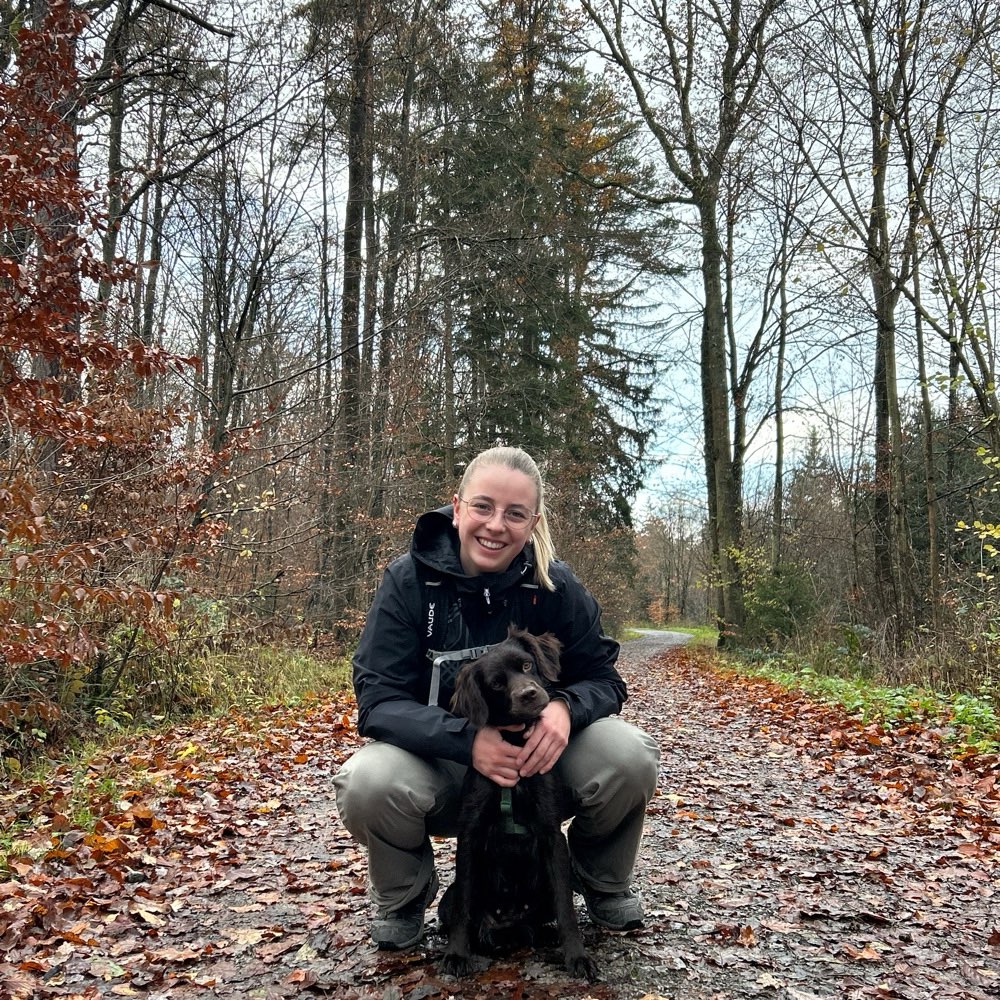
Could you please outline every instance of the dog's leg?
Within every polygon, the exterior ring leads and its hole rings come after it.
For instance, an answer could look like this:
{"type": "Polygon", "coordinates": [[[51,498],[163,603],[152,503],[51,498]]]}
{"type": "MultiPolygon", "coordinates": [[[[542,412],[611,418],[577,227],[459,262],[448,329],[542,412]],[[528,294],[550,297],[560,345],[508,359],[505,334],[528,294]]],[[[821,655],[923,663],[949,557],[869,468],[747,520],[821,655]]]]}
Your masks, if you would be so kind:
{"type": "Polygon", "coordinates": [[[458,836],[454,882],[448,891],[450,893],[447,917],[448,927],[448,941],[446,951],[440,964],[440,972],[458,977],[467,976],[472,970],[471,956],[472,950],[472,940],[474,869],[475,861],[468,831],[463,830],[458,836]]]}
{"type": "Polygon", "coordinates": [[[585,948],[573,904],[571,862],[568,846],[564,835],[559,830],[553,838],[550,851],[544,851],[554,898],[558,931],[566,968],[575,978],[584,978],[591,982],[599,981],[598,967],[585,948]]]}

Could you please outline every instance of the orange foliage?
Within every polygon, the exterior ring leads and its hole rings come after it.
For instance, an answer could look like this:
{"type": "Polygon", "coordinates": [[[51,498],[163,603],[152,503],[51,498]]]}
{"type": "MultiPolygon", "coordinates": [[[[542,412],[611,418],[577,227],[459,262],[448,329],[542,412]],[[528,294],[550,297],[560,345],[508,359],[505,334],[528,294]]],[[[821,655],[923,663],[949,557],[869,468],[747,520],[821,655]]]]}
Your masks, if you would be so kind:
{"type": "Polygon", "coordinates": [[[131,649],[128,639],[116,650],[110,638],[137,628],[157,634],[173,611],[178,593],[162,585],[164,572],[212,526],[193,527],[201,482],[209,475],[210,459],[184,454],[173,444],[183,415],[168,407],[146,408],[136,402],[138,384],[146,376],[189,367],[195,362],[138,342],[118,344],[104,330],[106,306],[87,292],[102,280],[118,281],[129,269],[120,261],[110,275],[88,245],[87,234],[102,227],[92,194],[80,184],[74,123],[80,95],[75,66],[75,44],[85,16],[65,2],[52,2],[40,30],[21,29],[17,38],[17,70],[13,82],[0,84],[0,382],[3,421],[0,433],[0,749],[9,759],[24,749],[28,731],[40,739],[64,703],[88,683],[95,698],[106,692],[108,678],[101,671],[110,664],[117,679],[131,649]]]}

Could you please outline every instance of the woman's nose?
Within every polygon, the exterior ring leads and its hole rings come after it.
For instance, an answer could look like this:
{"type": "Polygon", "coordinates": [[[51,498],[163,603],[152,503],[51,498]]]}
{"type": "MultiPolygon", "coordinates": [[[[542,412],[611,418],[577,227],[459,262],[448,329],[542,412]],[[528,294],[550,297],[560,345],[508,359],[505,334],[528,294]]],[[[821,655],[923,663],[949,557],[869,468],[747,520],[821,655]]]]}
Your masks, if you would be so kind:
{"type": "Polygon", "coordinates": [[[486,526],[491,530],[498,531],[503,529],[505,525],[505,511],[499,508],[494,508],[493,512],[490,517],[486,522],[486,526]]]}

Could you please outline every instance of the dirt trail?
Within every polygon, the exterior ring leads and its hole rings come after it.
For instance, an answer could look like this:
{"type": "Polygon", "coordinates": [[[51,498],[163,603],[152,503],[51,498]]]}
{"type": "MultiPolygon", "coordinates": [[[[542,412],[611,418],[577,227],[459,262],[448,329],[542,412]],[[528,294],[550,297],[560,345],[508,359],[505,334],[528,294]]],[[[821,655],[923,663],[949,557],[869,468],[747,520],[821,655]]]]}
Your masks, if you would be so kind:
{"type": "MultiPolygon", "coordinates": [[[[770,687],[721,677],[695,655],[671,647],[679,638],[653,634],[625,643],[620,665],[632,692],[625,715],[659,737],[663,751],[659,787],[650,809],[636,880],[649,916],[644,929],[624,935],[601,932],[581,917],[587,942],[602,971],[602,983],[591,986],[564,978],[555,950],[528,951],[487,963],[465,982],[438,978],[435,963],[443,948],[431,909],[426,946],[408,955],[379,953],[368,942],[364,859],[337,821],[329,777],[358,740],[333,713],[270,737],[271,747],[247,739],[190,797],[190,832],[160,849],[149,843],[132,876],[93,881],[74,933],[36,939],[36,967],[28,961],[24,933],[6,954],[9,995],[29,997],[143,996],[156,1000],[220,997],[326,996],[362,1000],[588,997],[603,1000],[661,997],[682,1000],[869,998],[993,1000],[1000,996],[999,775],[996,762],[949,763],[926,734],[915,732],[892,738],[770,687]],[[199,820],[206,804],[218,814],[215,825],[199,820]]],[[[442,883],[451,879],[452,843],[436,843],[442,883]]],[[[20,897],[8,890],[0,900],[22,899],[33,875],[25,871],[20,897]]],[[[60,893],[51,879],[44,887],[50,901],[60,893]]]]}
{"type": "Polygon", "coordinates": [[[1000,914],[997,767],[967,768],[935,754],[936,744],[915,733],[897,740],[761,684],[735,687],[698,666],[661,660],[653,672],[657,679],[638,691],[629,711],[661,734],[661,794],[654,802],[642,858],[645,895],[658,925],[648,928],[656,947],[639,942],[642,969],[635,981],[659,985],[649,990],[677,998],[769,996],[806,1000],[816,997],[986,998],[1000,996],[1000,914]]]}

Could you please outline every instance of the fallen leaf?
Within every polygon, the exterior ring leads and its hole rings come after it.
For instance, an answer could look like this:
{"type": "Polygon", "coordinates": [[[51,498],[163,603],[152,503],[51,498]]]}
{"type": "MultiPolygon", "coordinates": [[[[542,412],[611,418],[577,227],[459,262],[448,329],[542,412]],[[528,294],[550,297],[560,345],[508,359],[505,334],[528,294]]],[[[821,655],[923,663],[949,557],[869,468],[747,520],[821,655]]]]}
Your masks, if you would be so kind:
{"type": "Polygon", "coordinates": [[[869,943],[860,949],[848,943],[844,943],[841,947],[841,950],[850,957],[857,960],[869,961],[876,962],[881,961],[881,957],[877,950],[869,943]]]}

